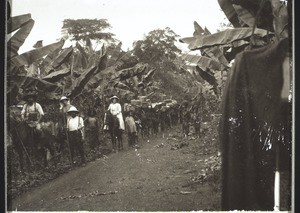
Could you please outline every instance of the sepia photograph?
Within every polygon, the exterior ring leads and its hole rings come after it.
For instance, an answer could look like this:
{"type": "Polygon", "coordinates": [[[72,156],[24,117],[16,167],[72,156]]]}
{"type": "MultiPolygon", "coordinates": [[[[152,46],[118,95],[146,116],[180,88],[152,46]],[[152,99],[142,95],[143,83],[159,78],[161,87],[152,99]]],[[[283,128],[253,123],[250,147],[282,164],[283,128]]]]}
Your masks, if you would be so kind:
{"type": "Polygon", "coordinates": [[[4,89],[5,93],[4,136],[5,172],[5,212],[172,212],[226,212],[231,211],[294,212],[294,155],[295,151],[294,124],[295,95],[294,88],[294,0],[288,0],[125,0],[6,0],[5,17],[6,21],[4,89]]]}

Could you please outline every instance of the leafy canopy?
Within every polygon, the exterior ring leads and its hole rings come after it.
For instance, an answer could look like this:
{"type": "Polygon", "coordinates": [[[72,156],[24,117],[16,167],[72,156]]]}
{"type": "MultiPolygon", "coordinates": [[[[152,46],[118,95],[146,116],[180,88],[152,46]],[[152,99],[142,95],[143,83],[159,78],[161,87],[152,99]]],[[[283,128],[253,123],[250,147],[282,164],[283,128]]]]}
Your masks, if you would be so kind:
{"type": "Polygon", "coordinates": [[[99,40],[103,39],[108,41],[113,39],[114,34],[113,34],[107,31],[111,28],[111,26],[108,22],[107,19],[75,19],[77,20],[71,19],[66,19],[63,21],[63,25],[62,29],[63,33],[67,33],[68,35],[72,36],[71,40],[79,41],[80,40],[85,40],[88,38],[92,40],[99,40]]]}
{"type": "Polygon", "coordinates": [[[143,62],[150,63],[160,62],[166,59],[175,59],[177,55],[177,54],[181,52],[175,45],[175,43],[177,40],[178,35],[173,31],[169,28],[168,27],[164,29],[157,29],[149,32],[147,36],[146,36],[144,40],[139,40],[135,42],[133,51],[135,55],[139,58],[139,60],[143,62]]]}

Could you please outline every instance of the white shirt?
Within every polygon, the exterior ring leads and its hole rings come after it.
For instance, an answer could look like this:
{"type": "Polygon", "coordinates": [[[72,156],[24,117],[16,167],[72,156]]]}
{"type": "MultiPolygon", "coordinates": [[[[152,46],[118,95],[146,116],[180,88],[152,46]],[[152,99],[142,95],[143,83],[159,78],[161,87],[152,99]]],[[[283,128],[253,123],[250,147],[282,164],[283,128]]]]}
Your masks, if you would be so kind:
{"type": "Polygon", "coordinates": [[[116,115],[120,113],[121,113],[121,105],[118,103],[111,103],[109,106],[108,111],[109,109],[112,115],[116,115]]]}
{"type": "Polygon", "coordinates": [[[68,118],[67,125],[68,131],[74,131],[79,130],[84,127],[84,125],[83,118],[78,116],[74,117],[74,118],[72,117],[68,118]]]}
{"type": "Polygon", "coordinates": [[[30,106],[27,104],[24,105],[22,110],[21,113],[21,114],[23,118],[27,118],[27,117],[29,113],[38,112],[40,117],[44,115],[44,113],[42,108],[40,104],[35,102],[34,101],[33,105],[30,106]]]}

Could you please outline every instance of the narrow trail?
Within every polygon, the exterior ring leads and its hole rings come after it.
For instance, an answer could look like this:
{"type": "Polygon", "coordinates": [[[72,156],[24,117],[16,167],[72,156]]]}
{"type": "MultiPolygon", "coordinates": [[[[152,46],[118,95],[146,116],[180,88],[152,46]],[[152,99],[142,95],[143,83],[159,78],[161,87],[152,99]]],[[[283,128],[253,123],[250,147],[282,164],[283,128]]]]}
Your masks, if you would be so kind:
{"type": "Polygon", "coordinates": [[[205,210],[219,210],[220,195],[219,184],[220,183],[218,169],[216,175],[212,175],[203,181],[197,181],[195,177],[205,178],[205,176],[198,176],[204,172],[214,174],[213,170],[207,170],[208,164],[208,160],[215,159],[217,155],[217,150],[212,143],[204,144],[206,139],[203,137],[198,139],[190,138],[188,139],[179,137],[179,126],[164,133],[149,139],[149,141],[141,139],[139,140],[140,149],[134,149],[127,146],[126,134],[124,140],[125,149],[117,153],[113,153],[97,160],[89,163],[84,167],[79,167],[51,181],[46,184],[33,189],[16,198],[12,202],[12,210],[25,211],[73,211],[77,210],[96,211],[180,211],[205,210]],[[200,148],[207,150],[207,147],[213,151],[209,153],[200,152],[200,148]]]}

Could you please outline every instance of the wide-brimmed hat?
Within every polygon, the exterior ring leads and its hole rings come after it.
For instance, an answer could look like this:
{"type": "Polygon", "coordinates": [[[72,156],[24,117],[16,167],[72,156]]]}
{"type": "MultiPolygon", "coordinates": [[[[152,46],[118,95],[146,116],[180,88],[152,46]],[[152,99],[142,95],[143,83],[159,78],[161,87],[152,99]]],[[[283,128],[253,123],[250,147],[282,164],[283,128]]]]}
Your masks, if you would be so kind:
{"type": "Polygon", "coordinates": [[[69,100],[69,98],[65,96],[63,96],[60,98],[60,102],[64,100],[69,100]]]}
{"type": "Polygon", "coordinates": [[[119,98],[118,97],[114,95],[114,97],[113,95],[110,99],[112,100],[115,99],[119,100],[119,98]]]}
{"type": "Polygon", "coordinates": [[[79,113],[79,112],[76,107],[72,106],[71,106],[69,110],[68,109],[67,113],[71,112],[75,112],[79,113]]]}

